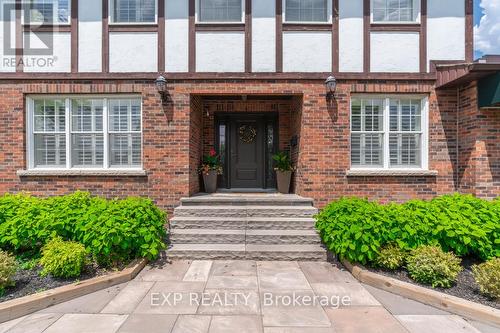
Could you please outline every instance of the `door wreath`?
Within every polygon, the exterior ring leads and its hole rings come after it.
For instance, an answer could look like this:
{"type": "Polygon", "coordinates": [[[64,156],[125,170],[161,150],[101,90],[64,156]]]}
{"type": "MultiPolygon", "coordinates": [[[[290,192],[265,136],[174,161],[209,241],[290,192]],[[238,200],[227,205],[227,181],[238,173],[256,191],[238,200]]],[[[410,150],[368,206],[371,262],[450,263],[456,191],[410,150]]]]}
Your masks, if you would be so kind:
{"type": "Polygon", "coordinates": [[[257,133],[256,128],[250,125],[243,125],[239,127],[239,137],[241,141],[247,143],[251,143],[255,140],[257,133]]]}

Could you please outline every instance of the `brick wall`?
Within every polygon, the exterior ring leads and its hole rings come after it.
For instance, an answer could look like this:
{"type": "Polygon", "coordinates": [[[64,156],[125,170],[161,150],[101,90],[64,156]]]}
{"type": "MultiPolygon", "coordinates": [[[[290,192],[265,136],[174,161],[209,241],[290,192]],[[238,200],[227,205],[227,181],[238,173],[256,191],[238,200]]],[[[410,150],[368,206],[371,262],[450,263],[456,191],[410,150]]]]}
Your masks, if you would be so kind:
{"type": "Polygon", "coordinates": [[[480,197],[489,198],[494,198],[500,195],[500,111],[493,109],[479,109],[477,106],[477,81],[455,89],[459,105],[458,128],[459,159],[458,168],[459,172],[458,190],[462,192],[473,194],[480,197]]]}
{"type": "MultiPolygon", "coordinates": [[[[287,100],[288,133],[281,143],[288,143],[292,135],[298,135],[298,146],[291,152],[298,168],[295,179],[295,193],[314,198],[319,207],[336,198],[347,195],[363,196],[382,201],[401,201],[413,198],[427,198],[458,190],[469,191],[475,186],[475,194],[490,196],[499,193],[499,159],[499,115],[493,111],[482,111],[471,119],[464,117],[458,127],[456,90],[435,92],[432,81],[340,81],[334,100],[327,101],[323,82],[319,80],[266,80],[219,81],[180,81],[170,84],[170,100],[162,104],[153,82],[139,81],[68,81],[64,83],[53,81],[20,82],[16,83],[0,82],[0,110],[2,117],[2,149],[0,153],[0,192],[30,191],[38,195],[48,195],[68,193],[79,189],[110,197],[132,195],[149,196],[168,211],[178,204],[179,198],[197,192],[200,184],[197,169],[203,147],[210,145],[210,126],[205,126],[205,105],[201,96],[227,95],[262,95],[293,96],[287,100]],[[25,94],[50,94],[67,94],[136,93],[143,97],[144,168],[149,174],[145,177],[18,177],[15,171],[25,169],[25,94]],[[430,103],[429,169],[438,171],[438,176],[398,177],[348,177],[346,173],[350,166],[349,129],[349,104],[351,93],[427,94],[430,103]],[[480,121],[475,125],[483,128],[479,136],[475,128],[472,135],[484,139],[479,147],[480,155],[474,159],[478,163],[466,164],[462,154],[467,155],[473,141],[467,132],[474,121],[480,121]],[[457,148],[457,128],[461,131],[461,147],[457,148]],[[479,178],[473,179],[474,170],[480,170],[479,178]],[[460,151],[460,163],[457,163],[457,151],[460,151]]],[[[463,96],[460,103],[464,106],[472,103],[463,96]]]]}

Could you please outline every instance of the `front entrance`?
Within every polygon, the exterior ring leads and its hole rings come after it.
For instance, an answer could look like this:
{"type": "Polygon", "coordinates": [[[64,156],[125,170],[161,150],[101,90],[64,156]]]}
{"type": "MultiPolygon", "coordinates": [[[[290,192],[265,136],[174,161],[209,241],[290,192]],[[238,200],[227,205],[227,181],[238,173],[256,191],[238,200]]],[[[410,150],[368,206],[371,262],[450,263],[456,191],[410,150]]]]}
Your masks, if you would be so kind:
{"type": "Polygon", "coordinates": [[[276,132],[277,115],[274,113],[246,114],[232,114],[222,113],[216,115],[216,138],[217,148],[220,153],[224,166],[224,174],[219,180],[219,187],[229,189],[264,189],[275,188],[275,179],[273,169],[272,156],[276,151],[278,136],[276,132]]]}

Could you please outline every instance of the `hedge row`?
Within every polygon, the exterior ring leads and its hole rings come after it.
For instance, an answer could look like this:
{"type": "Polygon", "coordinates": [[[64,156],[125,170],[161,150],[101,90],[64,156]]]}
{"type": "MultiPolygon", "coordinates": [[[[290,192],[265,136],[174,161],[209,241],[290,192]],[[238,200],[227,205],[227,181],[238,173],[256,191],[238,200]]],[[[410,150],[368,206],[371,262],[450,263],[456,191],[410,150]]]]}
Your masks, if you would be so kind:
{"type": "Polygon", "coordinates": [[[109,200],[93,196],[85,192],[77,192],[70,195],[45,198],[34,197],[26,194],[13,195],[9,194],[0,197],[0,248],[16,253],[32,252],[38,253],[43,245],[56,236],[83,244],[88,252],[94,256],[98,261],[107,262],[118,260],[126,260],[141,257],[152,259],[156,257],[163,246],[166,233],[164,226],[166,222],[166,214],[155,206],[151,200],[142,198],[133,198],[109,200]]]}
{"type": "Polygon", "coordinates": [[[318,214],[316,226],[329,249],[340,256],[354,262],[368,263],[376,259],[382,246],[389,244],[396,244],[403,249],[410,250],[420,245],[438,244],[446,251],[452,251],[460,256],[475,255],[484,260],[500,256],[500,199],[489,201],[478,199],[470,195],[455,194],[442,196],[429,201],[413,200],[403,204],[393,204],[383,205],[358,198],[343,198],[330,204],[318,214]]]}

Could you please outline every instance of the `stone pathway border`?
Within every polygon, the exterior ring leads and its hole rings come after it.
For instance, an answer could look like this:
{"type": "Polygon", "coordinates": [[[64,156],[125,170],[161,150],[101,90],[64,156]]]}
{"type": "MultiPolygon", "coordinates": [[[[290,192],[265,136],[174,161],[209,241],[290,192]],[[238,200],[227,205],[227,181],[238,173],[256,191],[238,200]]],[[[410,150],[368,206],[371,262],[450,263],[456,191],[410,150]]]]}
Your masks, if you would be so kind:
{"type": "Polygon", "coordinates": [[[466,317],[475,320],[484,321],[500,325],[500,310],[450,295],[385,276],[369,271],[359,264],[353,264],[343,259],[342,263],[351,274],[358,280],[363,283],[416,301],[433,306],[440,309],[466,317]]]}
{"type": "Polygon", "coordinates": [[[0,322],[2,322],[18,318],[43,309],[56,304],[60,303],[104,289],[132,280],[147,264],[147,259],[137,259],[130,263],[126,268],[121,271],[63,286],[42,292],[26,296],[0,303],[0,322]]]}

